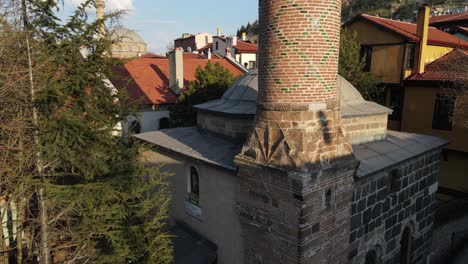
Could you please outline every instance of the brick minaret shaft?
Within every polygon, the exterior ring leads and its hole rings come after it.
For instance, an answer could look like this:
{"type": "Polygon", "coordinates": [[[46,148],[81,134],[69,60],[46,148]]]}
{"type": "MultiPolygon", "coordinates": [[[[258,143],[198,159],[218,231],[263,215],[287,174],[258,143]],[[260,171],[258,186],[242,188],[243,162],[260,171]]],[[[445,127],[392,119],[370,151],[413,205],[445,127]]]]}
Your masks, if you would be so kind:
{"type": "Polygon", "coordinates": [[[353,187],[353,176],[358,163],[352,153],[352,149],[343,134],[339,109],[338,82],[338,60],[341,0],[259,0],[260,27],[259,82],[257,113],[253,130],[235,161],[238,167],[239,185],[238,206],[244,241],[244,263],[346,263],[349,240],[350,218],[353,187]]]}

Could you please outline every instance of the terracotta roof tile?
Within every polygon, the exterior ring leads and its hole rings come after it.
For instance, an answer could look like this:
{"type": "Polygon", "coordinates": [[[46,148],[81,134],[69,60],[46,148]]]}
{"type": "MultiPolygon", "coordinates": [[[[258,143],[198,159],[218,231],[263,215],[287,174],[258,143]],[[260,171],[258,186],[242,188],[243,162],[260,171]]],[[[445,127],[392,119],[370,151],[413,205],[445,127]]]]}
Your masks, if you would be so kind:
{"type": "Polygon", "coordinates": [[[464,12],[466,13],[454,14],[453,14],[438,16],[431,17],[429,21],[430,25],[435,24],[443,23],[460,21],[464,20],[468,20],[468,12],[464,12]]]}
{"type": "MultiPolygon", "coordinates": [[[[114,76],[110,78],[112,83],[117,87],[126,87],[130,98],[134,100],[142,100],[142,104],[147,105],[159,105],[175,103],[178,97],[169,87],[170,70],[169,69],[169,61],[167,57],[161,58],[160,56],[154,57],[142,57],[133,59],[121,66],[114,68],[114,76]]],[[[198,66],[204,67],[208,60],[199,56],[193,56],[190,54],[184,54],[184,85],[188,85],[189,82],[195,80],[195,72],[198,66]]],[[[225,68],[232,72],[234,76],[238,76],[244,73],[228,61],[214,56],[211,61],[213,63],[219,62],[225,68]]]]}
{"type": "Polygon", "coordinates": [[[158,58],[163,59],[167,57],[160,55],[159,55],[152,53],[148,53],[144,54],[140,57],[147,58],[158,58]]]}
{"type": "Polygon", "coordinates": [[[443,56],[437,60],[429,64],[425,68],[425,72],[421,74],[413,74],[406,78],[406,80],[411,81],[446,81],[448,82],[453,81],[457,82],[461,81],[468,82],[468,73],[466,70],[466,65],[468,65],[468,56],[463,50],[456,49],[451,52],[443,56]]]}
{"type": "Polygon", "coordinates": [[[208,44],[203,47],[197,50],[200,51],[205,51],[203,50],[211,49],[213,45],[214,44],[210,43],[208,44]]]}
{"type": "Polygon", "coordinates": [[[258,45],[256,44],[251,43],[239,40],[237,41],[237,45],[234,46],[240,54],[241,53],[257,53],[258,49],[258,45]]]}
{"type": "MultiPolygon", "coordinates": [[[[418,42],[421,40],[416,34],[416,30],[417,28],[416,24],[377,17],[363,14],[358,16],[366,20],[386,28],[403,36],[413,41],[418,42]]],[[[459,47],[468,48],[468,42],[458,38],[450,34],[437,29],[430,26],[429,31],[428,42],[429,44],[449,46],[452,47],[459,47]]]]}
{"type": "Polygon", "coordinates": [[[183,57],[184,55],[184,60],[187,59],[206,59],[205,55],[203,54],[194,53],[184,52],[183,57]]]}

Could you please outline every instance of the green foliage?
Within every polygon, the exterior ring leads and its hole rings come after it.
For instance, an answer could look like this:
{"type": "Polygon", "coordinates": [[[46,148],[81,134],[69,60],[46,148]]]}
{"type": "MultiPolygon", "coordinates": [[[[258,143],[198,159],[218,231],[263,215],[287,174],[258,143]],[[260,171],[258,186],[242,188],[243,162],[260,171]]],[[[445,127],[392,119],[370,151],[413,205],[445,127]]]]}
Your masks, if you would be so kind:
{"type": "Polygon", "coordinates": [[[361,58],[361,46],[357,39],[357,33],[355,32],[351,34],[343,30],[342,29],[340,40],[339,74],[346,79],[358,89],[365,99],[373,101],[382,90],[382,88],[378,86],[378,82],[373,77],[370,72],[366,72],[363,70],[365,66],[364,58],[361,58]]]}
{"type": "Polygon", "coordinates": [[[171,116],[171,121],[173,126],[192,126],[196,124],[196,112],[192,106],[220,98],[223,94],[234,82],[235,78],[231,72],[223,67],[217,62],[213,65],[209,60],[204,69],[198,67],[195,74],[196,80],[191,82],[188,87],[179,97],[175,106],[170,108],[171,116]]]}
{"type": "Polygon", "coordinates": [[[237,31],[236,34],[237,37],[240,38],[242,37],[242,33],[245,32],[249,37],[251,36],[258,35],[259,33],[259,25],[258,20],[255,20],[251,25],[249,21],[246,26],[242,25],[241,26],[237,31]]]}
{"type": "MultiPolygon", "coordinates": [[[[111,90],[103,78],[112,74],[111,68],[120,62],[109,58],[110,48],[115,41],[107,34],[101,38],[97,37],[103,21],[89,22],[86,9],[95,2],[88,0],[77,8],[71,17],[64,22],[54,15],[59,5],[53,0],[30,0],[28,8],[30,15],[30,26],[36,41],[33,56],[34,63],[44,65],[41,71],[35,71],[36,89],[36,104],[39,114],[38,137],[40,143],[37,147],[41,155],[41,160],[45,167],[40,185],[45,188],[49,218],[50,246],[54,257],[62,255],[68,261],[99,263],[172,263],[172,249],[169,235],[164,231],[169,200],[167,181],[168,176],[157,169],[145,167],[139,159],[139,149],[128,136],[116,136],[115,126],[126,116],[135,114],[135,109],[125,104],[126,90],[111,90]],[[82,56],[83,50],[88,55],[82,56]]],[[[112,22],[117,20],[120,14],[114,13],[106,16],[105,20],[112,22]]]]}

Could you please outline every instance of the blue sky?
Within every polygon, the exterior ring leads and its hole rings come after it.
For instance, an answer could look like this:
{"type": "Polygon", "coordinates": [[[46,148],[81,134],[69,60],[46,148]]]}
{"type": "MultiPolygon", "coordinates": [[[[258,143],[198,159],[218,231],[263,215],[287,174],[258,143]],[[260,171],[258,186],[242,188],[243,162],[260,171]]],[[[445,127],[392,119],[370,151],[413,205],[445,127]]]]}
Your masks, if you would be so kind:
{"type": "MultiPolygon", "coordinates": [[[[180,37],[182,33],[189,33],[208,32],[212,34],[216,34],[216,27],[220,27],[224,35],[228,35],[235,34],[237,29],[243,24],[254,21],[258,16],[258,0],[244,0],[230,1],[208,0],[105,0],[108,10],[117,9],[128,9],[128,13],[124,16],[123,26],[136,31],[145,39],[149,46],[149,51],[159,53],[165,53],[167,45],[176,38],[180,37]]],[[[75,5],[83,0],[66,0],[65,13],[74,5],[75,5]]]]}

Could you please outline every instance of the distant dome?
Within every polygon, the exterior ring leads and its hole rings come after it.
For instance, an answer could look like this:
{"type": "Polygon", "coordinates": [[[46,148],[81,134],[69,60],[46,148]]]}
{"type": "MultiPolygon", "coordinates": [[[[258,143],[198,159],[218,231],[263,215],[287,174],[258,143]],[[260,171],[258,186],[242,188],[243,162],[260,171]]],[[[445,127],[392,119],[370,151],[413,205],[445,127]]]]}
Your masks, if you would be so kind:
{"type": "MultiPolygon", "coordinates": [[[[256,115],[256,104],[258,88],[258,71],[254,70],[246,74],[236,81],[223,95],[221,99],[211,101],[198,105],[194,106],[197,110],[216,112],[231,115],[256,115]]],[[[355,87],[345,79],[339,75],[340,104],[342,116],[353,116],[373,114],[391,113],[391,110],[373,102],[366,101],[355,87]]]]}
{"type": "Polygon", "coordinates": [[[123,28],[118,28],[113,31],[112,38],[119,41],[112,46],[112,56],[118,58],[135,58],[147,53],[147,45],[141,36],[136,32],[129,29],[123,28]]]}
{"type": "Polygon", "coordinates": [[[135,31],[125,28],[118,28],[114,30],[113,37],[116,38],[120,38],[122,42],[131,43],[145,43],[144,39],[137,33],[135,31]]]}

